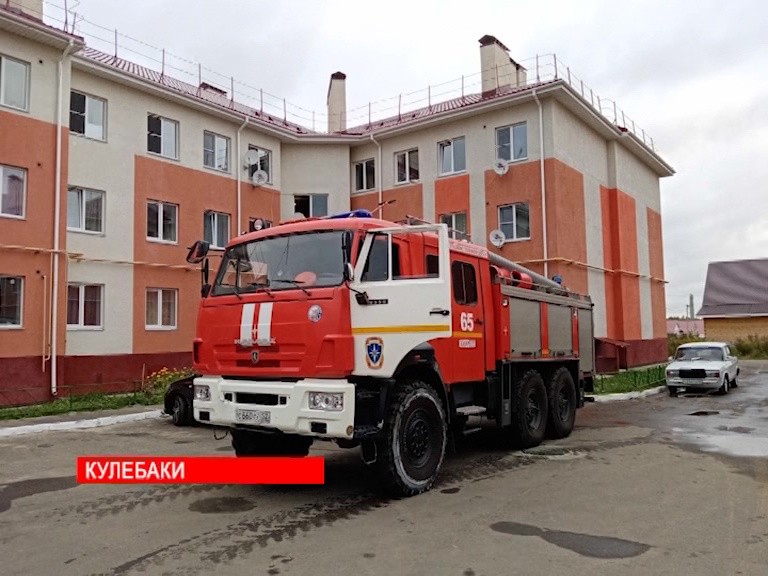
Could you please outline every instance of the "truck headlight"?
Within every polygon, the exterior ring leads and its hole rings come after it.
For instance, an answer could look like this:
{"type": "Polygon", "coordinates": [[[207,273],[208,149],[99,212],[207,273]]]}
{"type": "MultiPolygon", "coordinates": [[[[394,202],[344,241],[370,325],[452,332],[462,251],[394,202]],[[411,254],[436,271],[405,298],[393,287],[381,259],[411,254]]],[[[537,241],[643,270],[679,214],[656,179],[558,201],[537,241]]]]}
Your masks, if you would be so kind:
{"type": "Polygon", "coordinates": [[[667,370],[666,373],[667,377],[678,377],[679,375],[679,370],[667,370]]]}
{"type": "Polygon", "coordinates": [[[205,385],[199,385],[195,384],[194,387],[194,399],[197,400],[206,401],[210,400],[210,390],[209,386],[205,385]]]}
{"type": "Polygon", "coordinates": [[[706,377],[714,377],[719,378],[720,374],[720,372],[716,370],[707,370],[706,372],[705,370],[706,377]]]}
{"type": "Polygon", "coordinates": [[[339,411],[343,410],[343,393],[310,392],[309,393],[309,408],[314,410],[335,411],[339,411]]]}

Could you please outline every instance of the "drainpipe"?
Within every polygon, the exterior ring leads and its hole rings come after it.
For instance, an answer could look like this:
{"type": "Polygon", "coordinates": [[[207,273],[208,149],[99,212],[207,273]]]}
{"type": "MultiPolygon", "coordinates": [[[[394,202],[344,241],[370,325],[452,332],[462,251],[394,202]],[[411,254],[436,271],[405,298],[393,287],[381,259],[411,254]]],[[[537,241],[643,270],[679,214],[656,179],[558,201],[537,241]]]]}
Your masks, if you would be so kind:
{"type": "Polygon", "coordinates": [[[544,277],[548,277],[548,256],[547,233],[546,189],[545,176],[544,153],[543,126],[543,111],[541,103],[536,93],[535,87],[532,92],[533,97],[537,104],[539,116],[539,130],[540,152],[540,169],[541,191],[542,217],[543,251],[543,259],[544,277]]]}
{"type": "Polygon", "coordinates": [[[240,165],[241,131],[246,127],[249,122],[249,118],[245,115],[243,124],[240,127],[237,132],[236,143],[237,148],[235,161],[237,162],[236,166],[237,188],[237,233],[240,234],[241,218],[241,169],[240,165]]]}
{"type": "Polygon", "coordinates": [[[373,143],[375,143],[378,148],[378,157],[377,164],[379,175],[376,179],[378,192],[378,201],[379,213],[378,217],[383,220],[383,198],[382,181],[383,177],[382,160],[382,148],[380,143],[375,140],[373,134],[370,134],[370,138],[373,143]]]}
{"type": "Polygon", "coordinates": [[[63,62],[74,48],[74,41],[70,39],[69,43],[58,62],[57,67],[56,133],[56,146],[54,204],[54,216],[53,271],[51,340],[51,383],[50,388],[52,397],[58,395],[58,381],[57,374],[58,340],[57,336],[58,324],[58,311],[60,231],[61,194],[62,166],[61,150],[62,146],[62,114],[63,62]]]}

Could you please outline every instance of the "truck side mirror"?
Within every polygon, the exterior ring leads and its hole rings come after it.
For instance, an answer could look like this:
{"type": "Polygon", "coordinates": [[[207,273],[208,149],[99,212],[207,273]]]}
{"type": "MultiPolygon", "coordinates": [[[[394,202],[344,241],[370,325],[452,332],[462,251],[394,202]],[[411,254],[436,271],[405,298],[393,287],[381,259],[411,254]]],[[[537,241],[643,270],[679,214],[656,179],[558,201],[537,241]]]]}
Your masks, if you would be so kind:
{"type": "Polygon", "coordinates": [[[347,281],[353,281],[354,279],[354,268],[350,262],[346,262],[344,268],[344,279],[347,281]]]}
{"type": "Polygon", "coordinates": [[[208,252],[210,246],[208,242],[200,240],[198,240],[190,247],[186,260],[189,264],[197,264],[203,261],[208,252]]]}

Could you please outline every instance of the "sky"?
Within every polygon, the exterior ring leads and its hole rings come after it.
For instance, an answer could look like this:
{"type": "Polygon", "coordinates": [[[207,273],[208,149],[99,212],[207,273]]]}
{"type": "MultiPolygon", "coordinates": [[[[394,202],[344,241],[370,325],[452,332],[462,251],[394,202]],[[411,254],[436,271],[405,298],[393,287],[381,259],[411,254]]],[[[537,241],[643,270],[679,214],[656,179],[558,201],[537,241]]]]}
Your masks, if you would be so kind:
{"type": "MultiPolygon", "coordinates": [[[[690,293],[697,312],[701,305],[708,262],[768,257],[768,3],[761,1],[543,1],[442,1],[240,0],[46,0],[46,16],[62,19],[64,4],[77,15],[77,29],[92,46],[106,51],[118,28],[119,56],[142,63],[147,55],[161,61],[160,48],[166,49],[166,63],[196,75],[200,62],[204,77],[229,88],[229,77],[237,79],[236,91],[258,99],[258,89],[263,89],[270,104],[279,107],[283,97],[292,111],[310,123],[313,110],[319,130],[323,125],[329,76],[336,71],[347,73],[347,106],[363,115],[369,101],[391,100],[373,106],[391,105],[400,93],[409,93],[480,71],[478,38],[491,33],[507,46],[513,59],[524,62],[538,54],[554,54],[598,94],[613,101],[653,138],[656,150],[677,173],[660,181],[668,315],[684,315],[690,293]]],[[[196,79],[170,69],[169,74],[194,83],[196,79]]]]}

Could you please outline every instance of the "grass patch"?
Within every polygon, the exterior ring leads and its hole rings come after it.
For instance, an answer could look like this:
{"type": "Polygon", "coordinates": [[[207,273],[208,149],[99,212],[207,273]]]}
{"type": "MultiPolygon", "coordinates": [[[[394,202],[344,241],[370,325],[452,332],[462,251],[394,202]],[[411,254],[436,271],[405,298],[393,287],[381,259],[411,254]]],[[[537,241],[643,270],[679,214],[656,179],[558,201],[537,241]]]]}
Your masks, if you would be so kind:
{"type": "Polygon", "coordinates": [[[140,405],[148,406],[161,404],[169,384],[192,373],[191,369],[185,368],[181,370],[164,368],[152,374],[146,379],[139,389],[132,393],[110,394],[97,393],[59,398],[53,401],[41,404],[6,408],[0,408],[0,420],[7,420],[64,414],[72,412],[87,412],[101,410],[107,410],[140,405]]]}
{"type": "Polygon", "coordinates": [[[648,368],[627,370],[614,375],[605,376],[597,375],[594,381],[594,393],[599,394],[622,393],[640,391],[660,386],[664,384],[665,380],[665,371],[666,365],[661,365],[648,368]]]}

